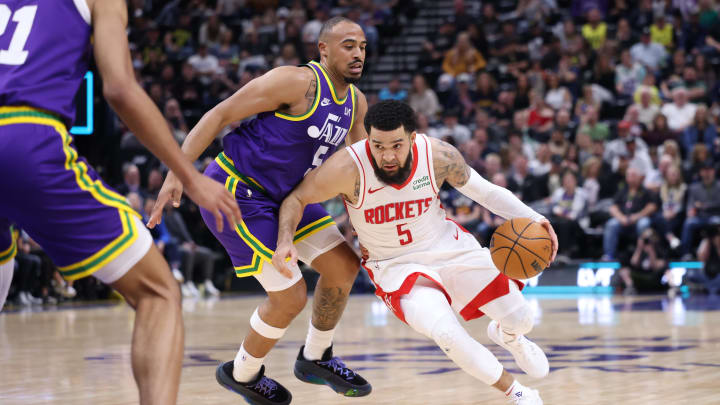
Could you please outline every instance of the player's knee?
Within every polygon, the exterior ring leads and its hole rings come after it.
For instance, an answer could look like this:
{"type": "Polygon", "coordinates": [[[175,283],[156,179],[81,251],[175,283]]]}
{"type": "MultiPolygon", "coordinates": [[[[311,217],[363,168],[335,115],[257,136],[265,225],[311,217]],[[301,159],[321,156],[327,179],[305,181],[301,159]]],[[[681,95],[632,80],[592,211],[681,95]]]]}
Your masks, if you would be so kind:
{"type": "Polygon", "coordinates": [[[515,335],[518,334],[523,335],[529,333],[532,329],[534,325],[534,316],[531,307],[525,303],[513,312],[499,320],[499,324],[504,332],[515,335]]]}
{"type": "Polygon", "coordinates": [[[302,279],[286,290],[269,294],[269,302],[271,306],[271,310],[275,313],[282,314],[283,318],[291,320],[303,310],[308,300],[307,293],[306,283],[302,279]]]}
{"type": "Polygon", "coordinates": [[[438,320],[432,328],[430,336],[443,351],[448,355],[452,355],[456,348],[456,340],[466,333],[453,313],[447,313],[438,320]]]}
{"type": "Polygon", "coordinates": [[[448,315],[454,317],[452,310],[448,304],[447,299],[441,291],[433,287],[421,286],[415,286],[410,293],[401,299],[401,305],[406,321],[413,329],[427,337],[434,340],[433,332],[439,321],[448,315]]]}

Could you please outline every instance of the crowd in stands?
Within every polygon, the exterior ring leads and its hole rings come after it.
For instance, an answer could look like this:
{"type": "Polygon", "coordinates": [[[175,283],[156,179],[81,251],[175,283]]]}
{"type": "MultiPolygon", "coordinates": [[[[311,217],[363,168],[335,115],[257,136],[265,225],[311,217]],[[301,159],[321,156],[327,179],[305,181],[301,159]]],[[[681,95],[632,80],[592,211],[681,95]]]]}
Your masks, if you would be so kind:
{"type": "MultiPolygon", "coordinates": [[[[720,115],[720,8],[717,0],[521,0],[517,2],[454,0],[454,10],[424,42],[412,83],[391,80],[377,95],[366,91],[369,103],[388,98],[405,100],[418,112],[419,131],[456,145],[473,168],[492,182],[508,188],[552,221],[560,239],[560,261],[584,257],[622,262],[619,283],[631,292],[638,275],[648,276],[650,288],[659,288],[669,260],[703,260],[705,269],[688,277],[710,287],[720,283],[720,182],[715,177],[720,164],[720,139],[717,132],[720,115]]],[[[386,50],[387,39],[402,33],[403,24],[416,16],[421,1],[397,0],[130,0],[128,37],[136,76],[165,117],[179,144],[205,112],[259,75],[276,66],[296,65],[318,57],[316,44],[322,22],[335,15],[345,15],[362,25],[368,40],[368,65],[386,50]]],[[[167,207],[164,226],[152,233],[187,296],[216,293],[230,275],[226,254],[203,224],[196,207],[187,201],[179,208],[167,207]]],[[[162,184],[165,170],[117,119],[122,178],[107,178],[146,217],[162,184]]],[[[16,276],[15,297],[22,302],[49,296],[67,297],[81,291],[63,281],[37,246],[23,234],[19,266],[38,276],[16,276]]],[[[451,217],[473,232],[485,246],[494,229],[504,221],[451,188],[444,188],[440,195],[451,217]]],[[[222,138],[240,123],[235,122],[223,131],[196,163],[201,171],[222,149],[222,138]]],[[[332,200],[327,205],[349,238],[353,238],[341,205],[332,200]]],[[[95,281],[81,281],[93,284],[81,290],[83,297],[106,294],[95,281]]]]}
{"type": "MultiPolygon", "coordinates": [[[[591,258],[622,262],[624,274],[652,274],[651,288],[659,288],[669,261],[688,260],[716,261],[719,245],[712,242],[720,222],[720,183],[715,177],[720,164],[720,139],[717,132],[720,115],[720,20],[717,0],[566,1],[524,0],[508,8],[507,2],[455,0],[455,15],[444,20],[435,33],[424,40],[417,73],[407,89],[394,80],[377,97],[407,100],[419,115],[421,131],[459,147],[472,167],[494,183],[508,188],[551,220],[560,240],[560,260],[591,258]]],[[[484,245],[502,220],[449,187],[441,193],[446,207],[457,221],[477,234],[484,245]]],[[[630,276],[618,279],[631,292],[634,288],[630,276]]]]}

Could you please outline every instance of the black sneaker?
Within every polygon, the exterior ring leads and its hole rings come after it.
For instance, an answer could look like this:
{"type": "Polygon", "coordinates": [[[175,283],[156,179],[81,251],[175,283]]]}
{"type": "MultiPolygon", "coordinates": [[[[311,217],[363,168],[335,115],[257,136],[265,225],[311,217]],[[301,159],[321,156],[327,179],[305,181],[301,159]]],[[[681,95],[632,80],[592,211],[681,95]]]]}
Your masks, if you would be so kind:
{"type": "Polygon", "coordinates": [[[312,361],[304,358],[303,354],[304,346],[300,350],[294,368],[294,373],[297,378],[305,382],[322,385],[328,385],[336,392],[349,397],[359,397],[369,395],[372,389],[371,385],[362,377],[350,369],[337,357],[333,357],[332,352],[332,346],[326,349],[321,359],[312,361]]]}
{"type": "Polygon", "coordinates": [[[260,370],[258,375],[254,380],[247,383],[239,383],[233,377],[233,372],[234,362],[230,361],[218,366],[216,373],[216,378],[219,384],[230,390],[239,394],[251,405],[287,405],[291,403],[292,395],[285,387],[273,380],[264,376],[265,366],[263,365],[260,370]]]}

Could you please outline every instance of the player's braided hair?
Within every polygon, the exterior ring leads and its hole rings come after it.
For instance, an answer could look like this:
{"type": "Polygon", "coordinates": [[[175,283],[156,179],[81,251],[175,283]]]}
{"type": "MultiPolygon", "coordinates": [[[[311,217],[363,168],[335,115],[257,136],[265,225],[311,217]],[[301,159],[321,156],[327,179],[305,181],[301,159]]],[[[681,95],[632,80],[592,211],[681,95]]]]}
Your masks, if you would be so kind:
{"type": "Polygon", "coordinates": [[[394,100],[385,100],[377,103],[369,108],[365,116],[364,124],[367,132],[370,133],[371,126],[372,127],[382,131],[390,131],[402,126],[405,132],[409,134],[417,129],[417,123],[414,111],[409,105],[403,102],[394,100]]]}

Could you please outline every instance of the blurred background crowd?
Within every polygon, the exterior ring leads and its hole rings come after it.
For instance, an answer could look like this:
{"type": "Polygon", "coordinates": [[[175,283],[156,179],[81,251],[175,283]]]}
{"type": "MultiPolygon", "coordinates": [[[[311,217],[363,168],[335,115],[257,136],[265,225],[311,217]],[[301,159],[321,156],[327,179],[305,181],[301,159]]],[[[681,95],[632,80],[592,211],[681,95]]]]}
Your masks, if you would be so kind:
{"type": "MultiPolygon", "coordinates": [[[[456,145],[472,167],[492,182],[507,188],[551,220],[560,239],[560,263],[579,259],[618,261],[623,265],[615,283],[627,293],[678,287],[668,282],[668,262],[698,260],[704,264],[685,278],[712,293],[720,289],[720,182],[716,177],[720,164],[720,81],[720,7],[717,0],[479,0],[129,0],[129,38],[136,77],[163,113],[179,144],[207,110],[258,76],[277,66],[301,64],[318,57],[317,38],[323,21],[341,14],[361,24],[369,41],[364,77],[359,85],[371,103],[390,98],[407,101],[417,112],[421,132],[456,145]]],[[[214,296],[237,283],[223,249],[204,226],[195,206],[187,200],[180,208],[167,207],[163,225],[152,234],[171,265],[185,296],[214,296]]],[[[105,107],[101,112],[96,136],[75,138],[79,151],[146,218],[162,183],[166,170],[105,107]]],[[[21,244],[13,296],[24,305],[75,297],[102,298],[110,292],[90,277],[72,286],[62,280],[40,248],[23,233],[18,233],[21,244]]],[[[451,188],[442,189],[441,198],[450,216],[476,235],[484,246],[501,219],[451,188]]],[[[325,204],[350,240],[354,239],[340,200],[325,204]]],[[[221,149],[221,141],[239,122],[226,128],[196,164],[201,171],[221,149]]]]}

